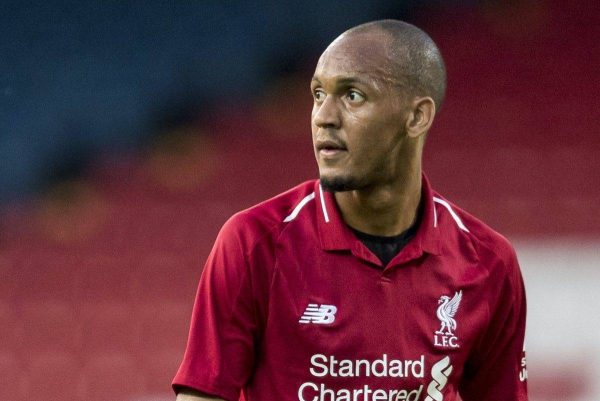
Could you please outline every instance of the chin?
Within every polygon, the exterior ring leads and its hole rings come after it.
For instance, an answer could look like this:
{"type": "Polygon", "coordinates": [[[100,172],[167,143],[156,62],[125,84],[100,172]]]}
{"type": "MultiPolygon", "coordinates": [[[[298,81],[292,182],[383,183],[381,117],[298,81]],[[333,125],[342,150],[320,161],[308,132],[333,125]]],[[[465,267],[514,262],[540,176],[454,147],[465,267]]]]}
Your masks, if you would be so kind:
{"type": "Polygon", "coordinates": [[[320,175],[320,183],[323,190],[330,192],[340,192],[356,190],[363,188],[356,179],[352,177],[336,176],[333,177],[320,175]]]}

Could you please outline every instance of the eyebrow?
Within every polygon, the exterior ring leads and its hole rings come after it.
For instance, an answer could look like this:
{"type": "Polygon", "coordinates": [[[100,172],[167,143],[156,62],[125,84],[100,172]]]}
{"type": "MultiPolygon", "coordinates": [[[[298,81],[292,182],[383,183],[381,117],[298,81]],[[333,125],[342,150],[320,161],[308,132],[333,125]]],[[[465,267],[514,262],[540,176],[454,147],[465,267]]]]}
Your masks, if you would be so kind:
{"type": "MultiPolygon", "coordinates": [[[[369,81],[356,77],[351,76],[349,77],[343,77],[336,80],[335,81],[336,86],[346,86],[354,83],[358,83],[368,85],[369,81]]],[[[321,84],[321,82],[318,77],[314,76],[313,76],[311,80],[311,82],[321,84]]]]}

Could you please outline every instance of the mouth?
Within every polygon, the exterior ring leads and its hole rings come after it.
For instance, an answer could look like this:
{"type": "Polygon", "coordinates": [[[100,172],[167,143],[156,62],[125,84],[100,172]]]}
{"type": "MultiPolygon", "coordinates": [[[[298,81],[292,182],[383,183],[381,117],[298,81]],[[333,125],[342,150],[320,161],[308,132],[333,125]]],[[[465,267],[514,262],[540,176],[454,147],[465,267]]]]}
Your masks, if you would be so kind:
{"type": "Polygon", "coordinates": [[[325,141],[320,141],[316,143],[316,148],[319,153],[326,156],[331,156],[336,155],[342,152],[347,152],[347,147],[341,143],[335,141],[329,140],[325,141]]]}

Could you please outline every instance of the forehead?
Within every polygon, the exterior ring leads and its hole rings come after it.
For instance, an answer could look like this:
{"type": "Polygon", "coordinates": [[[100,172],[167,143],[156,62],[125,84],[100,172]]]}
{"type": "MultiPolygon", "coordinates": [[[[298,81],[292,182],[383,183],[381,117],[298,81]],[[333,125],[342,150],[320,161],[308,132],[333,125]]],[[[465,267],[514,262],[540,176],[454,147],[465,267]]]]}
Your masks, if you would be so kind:
{"type": "Polygon", "coordinates": [[[389,44],[390,38],[383,32],[371,32],[359,34],[345,34],[339,37],[327,48],[318,61],[315,72],[315,79],[322,80],[351,77],[359,77],[394,83],[397,82],[397,75],[394,68],[395,66],[389,44]]]}

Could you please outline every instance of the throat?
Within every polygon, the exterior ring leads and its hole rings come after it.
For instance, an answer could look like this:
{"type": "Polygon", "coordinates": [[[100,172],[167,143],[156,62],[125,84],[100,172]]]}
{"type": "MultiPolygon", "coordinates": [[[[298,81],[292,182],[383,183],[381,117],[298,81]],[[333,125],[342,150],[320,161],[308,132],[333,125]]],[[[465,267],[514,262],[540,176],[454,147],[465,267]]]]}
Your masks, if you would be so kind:
{"type": "Polygon", "coordinates": [[[418,219],[421,200],[421,181],[419,176],[419,180],[408,185],[403,185],[399,188],[386,188],[376,191],[357,191],[335,192],[335,198],[345,223],[357,230],[364,233],[376,236],[387,237],[397,236],[412,227],[418,219]]]}
{"type": "Polygon", "coordinates": [[[417,220],[411,227],[400,234],[395,236],[378,236],[365,233],[357,230],[351,227],[351,228],[355,235],[381,262],[383,267],[387,266],[392,259],[407,245],[414,236],[419,225],[417,220]]]}

